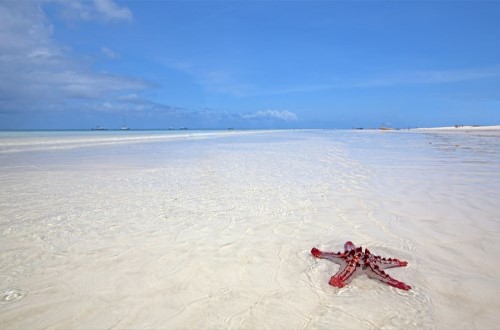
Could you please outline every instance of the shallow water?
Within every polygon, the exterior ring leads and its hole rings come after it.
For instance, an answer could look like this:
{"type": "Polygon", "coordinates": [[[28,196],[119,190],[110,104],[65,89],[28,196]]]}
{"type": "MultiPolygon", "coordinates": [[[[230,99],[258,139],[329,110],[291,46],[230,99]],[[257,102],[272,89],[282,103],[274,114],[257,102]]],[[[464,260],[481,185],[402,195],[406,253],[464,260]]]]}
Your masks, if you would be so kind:
{"type": "Polygon", "coordinates": [[[500,137],[367,131],[325,131],[235,132],[184,135],[173,137],[148,132],[132,135],[55,137],[3,136],[0,141],[0,328],[22,329],[163,328],[471,328],[496,328],[500,318],[499,240],[500,214],[497,191],[500,186],[500,137]],[[411,291],[402,291],[360,275],[341,290],[328,285],[328,280],[339,268],[326,260],[313,259],[310,254],[312,246],[337,252],[347,240],[369,248],[373,253],[409,261],[408,267],[387,270],[392,276],[413,286],[411,291]]]}

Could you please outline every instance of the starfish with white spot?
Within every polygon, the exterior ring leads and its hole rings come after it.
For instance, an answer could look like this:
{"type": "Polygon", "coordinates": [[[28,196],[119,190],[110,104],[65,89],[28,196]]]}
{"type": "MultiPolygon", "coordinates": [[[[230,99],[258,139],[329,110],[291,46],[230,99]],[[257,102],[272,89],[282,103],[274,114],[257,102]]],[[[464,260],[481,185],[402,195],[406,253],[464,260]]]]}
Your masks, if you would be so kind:
{"type": "Polygon", "coordinates": [[[338,272],[330,279],[329,284],[336,287],[341,288],[347,284],[357,275],[361,273],[365,274],[370,278],[376,279],[389,285],[404,290],[410,290],[410,286],[391,277],[389,274],[385,273],[383,269],[397,267],[403,267],[407,265],[407,261],[404,261],[392,258],[382,258],[379,256],[371,254],[369,250],[361,247],[356,247],[351,241],[347,241],[344,246],[346,252],[323,252],[314,247],[311,251],[313,256],[319,258],[327,259],[341,266],[338,272]]]}

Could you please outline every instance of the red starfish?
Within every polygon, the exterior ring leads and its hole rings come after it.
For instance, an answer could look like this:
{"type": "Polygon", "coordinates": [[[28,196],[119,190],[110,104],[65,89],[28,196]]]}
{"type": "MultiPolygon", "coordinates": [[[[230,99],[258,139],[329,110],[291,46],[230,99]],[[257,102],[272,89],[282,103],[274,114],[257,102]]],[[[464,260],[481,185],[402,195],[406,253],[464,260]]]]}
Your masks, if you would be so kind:
{"type": "Polygon", "coordinates": [[[410,290],[410,286],[393,278],[382,270],[386,268],[402,267],[407,265],[407,262],[391,258],[386,259],[379,256],[374,255],[366,248],[364,252],[362,247],[357,248],[351,241],[347,241],[344,246],[345,250],[343,253],[323,252],[314,247],[311,251],[313,256],[319,258],[327,259],[341,266],[338,272],[330,279],[329,284],[336,287],[341,288],[348,284],[358,273],[365,273],[368,277],[376,279],[394,287],[404,290],[410,290]]]}

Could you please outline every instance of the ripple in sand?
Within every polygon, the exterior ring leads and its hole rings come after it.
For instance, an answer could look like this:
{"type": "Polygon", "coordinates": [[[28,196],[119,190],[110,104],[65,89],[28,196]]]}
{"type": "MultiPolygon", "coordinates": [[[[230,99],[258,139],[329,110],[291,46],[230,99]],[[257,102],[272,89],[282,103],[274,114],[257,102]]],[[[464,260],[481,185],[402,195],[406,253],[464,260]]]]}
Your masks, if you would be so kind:
{"type": "Polygon", "coordinates": [[[0,293],[0,304],[5,304],[15,302],[20,300],[24,298],[29,292],[28,290],[18,289],[8,289],[0,293]]]}

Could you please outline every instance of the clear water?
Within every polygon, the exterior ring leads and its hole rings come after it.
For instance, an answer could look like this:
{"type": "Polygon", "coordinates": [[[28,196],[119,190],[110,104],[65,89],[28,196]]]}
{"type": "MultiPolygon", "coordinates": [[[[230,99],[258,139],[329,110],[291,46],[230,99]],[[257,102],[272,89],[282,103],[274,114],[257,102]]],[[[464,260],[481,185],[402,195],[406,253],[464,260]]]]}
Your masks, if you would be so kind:
{"type": "Polygon", "coordinates": [[[482,136],[320,130],[316,131],[241,132],[110,132],[4,133],[0,139],[0,328],[353,328],[496,328],[499,322],[500,295],[499,260],[500,207],[497,200],[500,183],[500,138],[482,136]],[[329,278],[339,269],[336,264],[310,257],[311,247],[338,252],[347,240],[369,248],[373,253],[409,261],[408,267],[387,270],[392,276],[413,286],[411,291],[398,290],[360,275],[341,290],[328,285],[329,278]]]}

